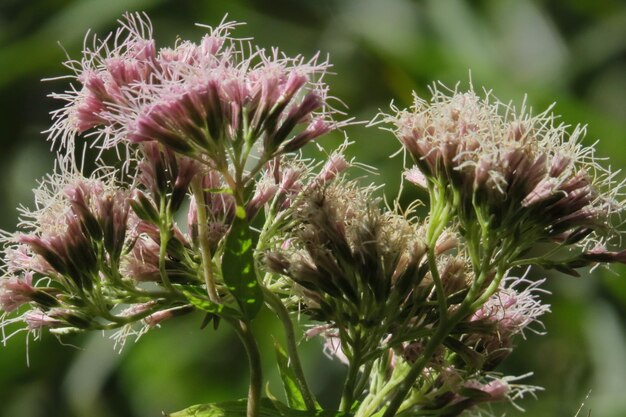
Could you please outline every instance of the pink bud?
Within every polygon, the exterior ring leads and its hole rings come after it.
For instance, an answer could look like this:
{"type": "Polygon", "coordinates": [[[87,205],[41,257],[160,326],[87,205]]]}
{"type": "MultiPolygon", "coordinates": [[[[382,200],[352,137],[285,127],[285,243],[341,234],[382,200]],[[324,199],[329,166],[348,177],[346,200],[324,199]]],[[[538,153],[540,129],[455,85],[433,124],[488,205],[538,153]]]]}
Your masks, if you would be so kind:
{"type": "Polygon", "coordinates": [[[428,189],[428,184],[427,180],[425,176],[417,166],[405,171],[405,178],[410,182],[424,189],[428,189]]]}
{"type": "Polygon", "coordinates": [[[171,310],[164,310],[156,312],[144,318],[144,322],[151,327],[156,327],[162,322],[175,316],[174,311],[170,309],[171,310]]]}
{"type": "Polygon", "coordinates": [[[525,208],[530,206],[544,201],[554,194],[557,183],[556,179],[551,177],[542,179],[529,194],[522,200],[522,204],[525,208]]]}
{"type": "Polygon", "coordinates": [[[612,263],[616,262],[626,264],[626,250],[618,251],[609,251],[604,247],[599,245],[583,254],[583,258],[596,262],[601,262],[612,263]]]}
{"type": "Polygon", "coordinates": [[[13,311],[32,300],[32,294],[36,291],[32,285],[32,272],[28,272],[21,278],[12,277],[0,279],[0,306],[4,311],[9,312],[13,311]]]}
{"type": "Polygon", "coordinates": [[[27,312],[22,316],[24,321],[25,321],[29,330],[37,330],[46,327],[51,327],[49,328],[58,327],[64,324],[62,321],[52,317],[40,310],[32,310],[27,312]]]}
{"type": "Polygon", "coordinates": [[[494,401],[505,400],[510,388],[506,381],[498,379],[496,379],[483,386],[481,389],[484,392],[490,395],[491,399],[494,401]]]}
{"type": "Polygon", "coordinates": [[[332,155],[331,155],[316,178],[316,182],[325,183],[334,180],[338,175],[346,170],[350,167],[350,163],[346,161],[343,155],[337,153],[332,155]]]}

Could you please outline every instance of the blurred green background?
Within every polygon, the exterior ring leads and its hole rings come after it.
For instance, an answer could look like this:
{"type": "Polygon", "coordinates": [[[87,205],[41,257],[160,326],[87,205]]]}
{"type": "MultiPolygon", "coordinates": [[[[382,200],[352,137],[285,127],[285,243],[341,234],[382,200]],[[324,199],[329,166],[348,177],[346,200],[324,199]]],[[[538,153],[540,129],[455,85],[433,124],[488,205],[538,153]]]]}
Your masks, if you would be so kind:
{"type": "MultiPolygon", "coordinates": [[[[336,74],[328,78],[332,94],[347,104],[353,116],[366,121],[393,101],[403,107],[410,104],[412,89],[427,97],[427,86],[437,79],[453,86],[458,80],[467,85],[470,72],[474,86],[491,88],[501,100],[521,102],[525,94],[538,112],[556,100],[555,110],[567,124],[588,123],[588,144],[599,138],[599,155],[610,156],[613,167],[626,167],[626,3],[616,0],[492,0],[472,1],[450,0],[281,0],[275,1],[229,0],[83,0],[0,0],[0,194],[0,229],[15,230],[17,204],[29,204],[35,181],[52,168],[52,156],[42,131],[49,126],[48,112],[58,105],[45,95],[65,88],[65,82],[40,82],[41,78],[65,75],[63,46],[70,56],[78,59],[86,30],[107,34],[124,11],[144,10],[151,16],[160,46],[171,45],[178,36],[198,40],[204,32],[192,23],[217,24],[227,12],[230,18],[248,23],[236,32],[239,37],[252,36],[263,47],[278,46],[288,54],[329,54],[336,74]]],[[[77,417],[156,416],[197,403],[245,397],[247,378],[245,354],[229,329],[199,331],[202,316],[192,316],[173,320],[116,353],[107,333],[64,338],[61,343],[49,335],[29,344],[30,367],[27,363],[25,334],[18,335],[0,350],[0,417],[73,416],[77,417]]],[[[519,402],[529,416],[574,416],[585,401],[579,416],[621,417],[626,416],[626,268],[615,267],[613,272],[599,269],[580,278],[551,276],[547,285],[553,313],[544,319],[547,336],[530,335],[502,367],[504,373],[518,375],[534,371],[524,382],[545,387],[538,400],[530,398],[519,402]]],[[[388,132],[356,126],[346,130],[355,143],[349,153],[381,170],[375,181],[384,185],[390,197],[397,191],[401,160],[386,157],[399,147],[388,132]]],[[[322,355],[320,340],[303,343],[307,372],[323,403],[331,406],[342,378],[342,367],[322,355]]],[[[270,347],[274,319],[267,313],[256,326],[264,347],[270,347]]],[[[274,393],[280,391],[270,355],[263,361],[274,393]]],[[[342,137],[323,138],[325,146],[337,146],[342,137]]],[[[507,416],[524,414],[508,407],[507,416]]]]}

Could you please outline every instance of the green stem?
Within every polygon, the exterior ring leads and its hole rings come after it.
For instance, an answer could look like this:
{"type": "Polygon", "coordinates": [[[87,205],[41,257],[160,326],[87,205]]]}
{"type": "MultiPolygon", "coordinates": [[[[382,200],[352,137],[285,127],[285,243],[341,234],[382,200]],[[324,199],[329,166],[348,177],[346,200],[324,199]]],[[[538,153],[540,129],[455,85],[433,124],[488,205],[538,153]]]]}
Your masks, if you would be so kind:
{"type": "Polygon", "coordinates": [[[481,307],[499,288],[502,279],[503,279],[506,269],[502,268],[497,268],[497,273],[493,280],[480,296],[473,301],[470,306],[470,311],[474,311],[481,307]]]}
{"type": "MultiPolygon", "coordinates": [[[[376,387],[374,396],[370,389],[370,395],[366,397],[354,416],[357,417],[370,417],[381,405],[389,393],[393,391],[400,381],[394,376],[398,371],[396,367],[393,372],[390,380],[385,383],[380,384],[380,386],[376,387]]],[[[384,379],[387,371],[386,367],[382,372],[379,369],[379,378],[384,379]]]]}
{"type": "Polygon", "coordinates": [[[444,286],[438,271],[436,260],[435,250],[434,245],[429,245],[427,257],[430,271],[434,282],[438,301],[439,312],[440,318],[439,318],[441,326],[446,322],[448,313],[447,310],[448,310],[447,303],[444,286]]]}
{"type": "MultiPolygon", "coordinates": [[[[431,338],[426,346],[422,355],[412,366],[410,371],[400,385],[399,389],[396,393],[382,417],[394,417],[415,382],[439,346],[458,322],[481,305],[496,291],[505,272],[505,268],[499,268],[493,281],[480,297],[475,300],[473,294],[480,286],[476,281],[470,291],[455,313],[446,322],[441,322],[436,332],[431,338]]],[[[479,274],[483,276],[486,274],[479,274]]]]}
{"type": "Polygon", "coordinates": [[[298,385],[303,397],[307,410],[313,411],[316,409],[315,400],[306,380],[298,353],[296,339],[292,321],[286,308],[279,298],[272,292],[264,288],[264,297],[269,306],[272,310],[277,315],[283,326],[287,347],[287,351],[292,369],[296,378],[298,385]]]}
{"type": "Polygon", "coordinates": [[[366,386],[369,381],[373,366],[373,360],[366,361],[362,371],[361,376],[359,380],[356,384],[354,391],[354,398],[358,398],[365,390],[366,386]]]}
{"type": "Polygon", "coordinates": [[[348,374],[345,381],[340,406],[340,411],[345,412],[349,412],[354,404],[355,389],[355,385],[357,381],[358,374],[361,364],[361,356],[357,341],[360,342],[360,338],[352,345],[355,346],[353,355],[350,359],[348,374]]]}
{"type": "Polygon", "coordinates": [[[196,202],[196,206],[198,218],[198,236],[202,261],[203,273],[205,283],[208,295],[210,300],[215,303],[221,303],[216,289],[212,265],[212,256],[208,239],[208,229],[207,227],[208,221],[202,184],[202,177],[196,176],[191,185],[194,198],[196,202]]]}
{"type": "Polygon", "coordinates": [[[260,352],[253,333],[250,327],[250,323],[242,320],[227,319],[235,330],[243,344],[247,354],[248,358],[250,373],[250,381],[248,393],[247,413],[246,417],[257,417],[259,414],[260,403],[262,390],[263,380],[260,352]]]}
{"type": "Polygon", "coordinates": [[[394,417],[420,374],[428,363],[438,347],[441,345],[452,327],[450,321],[446,325],[440,325],[434,335],[432,336],[419,359],[414,363],[402,382],[399,385],[399,389],[398,390],[390,402],[382,417],[394,417]]]}
{"type": "Polygon", "coordinates": [[[159,206],[159,233],[160,237],[159,260],[159,271],[161,280],[165,288],[166,288],[170,291],[175,291],[171,283],[167,274],[165,263],[167,255],[167,248],[169,241],[171,238],[171,233],[172,219],[169,204],[165,196],[161,196],[159,206]]]}

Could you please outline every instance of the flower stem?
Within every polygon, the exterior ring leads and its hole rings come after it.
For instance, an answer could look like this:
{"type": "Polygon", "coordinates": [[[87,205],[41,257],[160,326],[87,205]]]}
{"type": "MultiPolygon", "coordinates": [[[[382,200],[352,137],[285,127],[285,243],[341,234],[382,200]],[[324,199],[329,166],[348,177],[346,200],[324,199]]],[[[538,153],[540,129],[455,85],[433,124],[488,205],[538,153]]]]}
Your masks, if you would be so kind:
{"type": "MultiPolygon", "coordinates": [[[[355,398],[355,387],[362,360],[360,351],[359,344],[355,343],[352,357],[350,358],[349,365],[348,374],[345,381],[340,404],[340,411],[345,412],[349,412],[354,403],[355,398]]],[[[358,337],[356,341],[360,341],[358,337]]]]}
{"type": "Polygon", "coordinates": [[[212,256],[208,239],[207,216],[204,195],[204,191],[202,188],[202,177],[196,176],[192,182],[191,186],[194,198],[195,198],[198,218],[198,236],[202,261],[204,279],[208,295],[210,300],[215,303],[221,303],[215,285],[212,267],[212,256]]]}
{"type": "Polygon", "coordinates": [[[428,260],[429,269],[434,283],[438,301],[439,312],[439,316],[440,327],[446,323],[448,314],[448,309],[444,286],[437,268],[436,260],[435,249],[434,245],[429,245],[427,256],[428,260]]]}
{"type": "Polygon", "coordinates": [[[250,373],[250,381],[248,393],[248,400],[246,417],[258,417],[262,390],[263,380],[260,352],[253,333],[250,327],[250,323],[243,320],[239,320],[227,319],[235,330],[243,344],[247,354],[248,358],[250,373]]]}
{"type": "Polygon", "coordinates": [[[159,260],[159,271],[161,280],[163,284],[168,290],[172,290],[173,288],[167,274],[165,262],[167,254],[167,246],[171,237],[171,221],[167,203],[165,198],[161,197],[159,212],[160,218],[159,231],[160,237],[159,260]]]}

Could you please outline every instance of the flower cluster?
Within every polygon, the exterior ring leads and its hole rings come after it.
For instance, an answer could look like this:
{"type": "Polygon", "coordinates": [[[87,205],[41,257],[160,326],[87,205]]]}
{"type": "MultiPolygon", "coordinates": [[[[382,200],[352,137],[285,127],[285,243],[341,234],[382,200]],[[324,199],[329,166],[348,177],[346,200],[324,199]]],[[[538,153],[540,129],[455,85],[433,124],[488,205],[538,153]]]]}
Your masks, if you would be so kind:
{"type": "Polygon", "coordinates": [[[220,170],[228,166],[229,160],[250,152],[253,144],[259,143],[262,162],[280,153],[294,151],[337,126],[332,120],[333,111],[326,102],[327,86],[321,81],[329,65],[315,57],[306,62],[301,56],[293,58],[284,56],[276,48],[269,51],[255,49],[248,41],[232,38],[230,32],[239,24],[229,21],[209,31],[198,43],[180,40],[174,48],[156,49],[149,20],[140,14],[127,14],[118,31],[103,40],[94,37],[92,44],[85,44],[82,61],[66,61],[66,66],[72,70],[79,85],[66,92],[52,95],[68,104],[53,114],[54,124],[49,132],[52,139],[65,143],[72,142],[75,134],[86,132],[97,137],[102,147],[107,148],[122,144],[156,141],[166,147],[188,156],[208,158],[220,170]]]}
{"type": "MultiPolygon", "coordinates": [[[[316,56],[306,62],[301,55],[291,59],[275,49],[268,52],[230,35],[238,23],[224,22],[215,28],[207,27],[207,34],[197,43],[179,40],[173,48],[156,48],[150,21],[143,14],[127,14],[115,33],[85,43],[82,59],[66,61],[76,83],[67,92],[51,94],[67,104],[55,112],[48,137],[60,144],[58,153],[63,161],[57,173],[49,177],[36,192],[36,210],[23,212],[22,232],[6,235],[6,279],[0,281],[0,305],[5,312],[18,315],[14,320],[27,321],[28,329],[59,328],[76,330],[117,328],[141,319],[152,326],[175,311],[188,310],[189,300],[182,292],[195,288],[207,293],[214,303],[234,301],[222,278],[220,261],[239,206],[245,210],[245,221],[251,221],[278,197],[283,211],[299,191],[299,173],[283,154],[296,150],[317,137],[341,125],[331,119],[335,112],[327,103],[327,86],[321,81],[329,65],[316,56]],[[120,145],[128,149],[121,176],[113,168],[101,167],[88,179],[74,165],[76,136],[96,136],[95,142],[104,150],[120,145]],[[187,224],[180,227],[177,212],[187,209],[187,224]]],[[[325,171],[328,182],[348,165],[338,153],[325,171]]]]}
{"type": "MultiPolygon", "coordinates": [[[[412,223],[404,217],[382,209],[372,190],[344,180],[316,189],[298,202],[295,221],[285,243],[265,255],[266,267],[291,279],[291,288],[280,292],[290,299],[300,300],[293,308],[308,315],[319,324],[307,332],[308,338],[319,334],[325,338],[325,350],[352,368],[360,368],[368,359],[378,357],[379,373],[360,377],[370,381],[370,400],[393,385],[394,376],[403,373],[426,353],[426,346],[443,319],[440,315],[433,273],[428,264],[424,225],[412,223]]],[[[500,288],[476,311],[468,315],[451,330],[444,343],[425,364],[423,373],[413,384],[412,391],[420,395],[409,395],[402,408],[463,411],[479,404],[513,398],[525,387],[509,388],[505,379],[495,376],[493,369],[512,350],[512,338],[550,309],[538,299],[540,281],[533,282],[525,278],[508,277],[500,281],[500,288]]],[[[470,262],[462,256],[458,237],[452,229],[439,236],[435,249],[437,275],[442,283],[450,315],[458,310],[474,280],[470,262]]],[[[367,399],[357,416],[365,416],[374,411],[367,399]]]]}
{"type": "Polygon", "coordinates": [[[25,321],[29,330],[37,330],[46,327],[65,332],[88,329],[108,328],[108,323],[136,320],[146,317],[156,310],[147,309],[140,314],[122,320],[113,314],[111,301],[122,297],[129,304],[146,301],[132,283],[120,275],[118,269],[128,245],[129,192],[118,187],[110,174],[97,178],[85,178],[63,165],[59,173],[49,176],[35,192],[35,210],[22,209],[22,231],[5,237],[6,277],[0,281],[1,308],[7,312],[20,311],[23,305],[28,305],[30,309],[18,318],[25,321]]]}
{"type": "Polygon", "coordinates": [[[605,250],[606,241],[613,231],[613,224],[625,207],[620,201],[622,186],[614,180],[615,174],[599,165],[594,155],[594,149],[581,143],[585,128],[578,127],[568,134],[566,125],[557,123],[557,117],[548,110],[536,116],[528,114],[524,107],[520,111],[495,99],[488,92],[483,99],[473,91],[446,93],[433,88],[433,96],[430,103],[416,97],[413,107],[385,118],[394,126],[393,131],[416,165],[405,174],[410,182],[430,190],[431,199],[446,200],[456,215],[469,241],[499,241],[500,256],[510,263],[539,242],[552,242],[564,247],[577,244],[587,252],[595,246],[595,252],[561,262],[554,259],[543,259],[541,264],[575,274],[574,268],[588,265],[592,260],[601,261],[600,252],[608,262],[619,261],[623,255],[605,250]]]}

